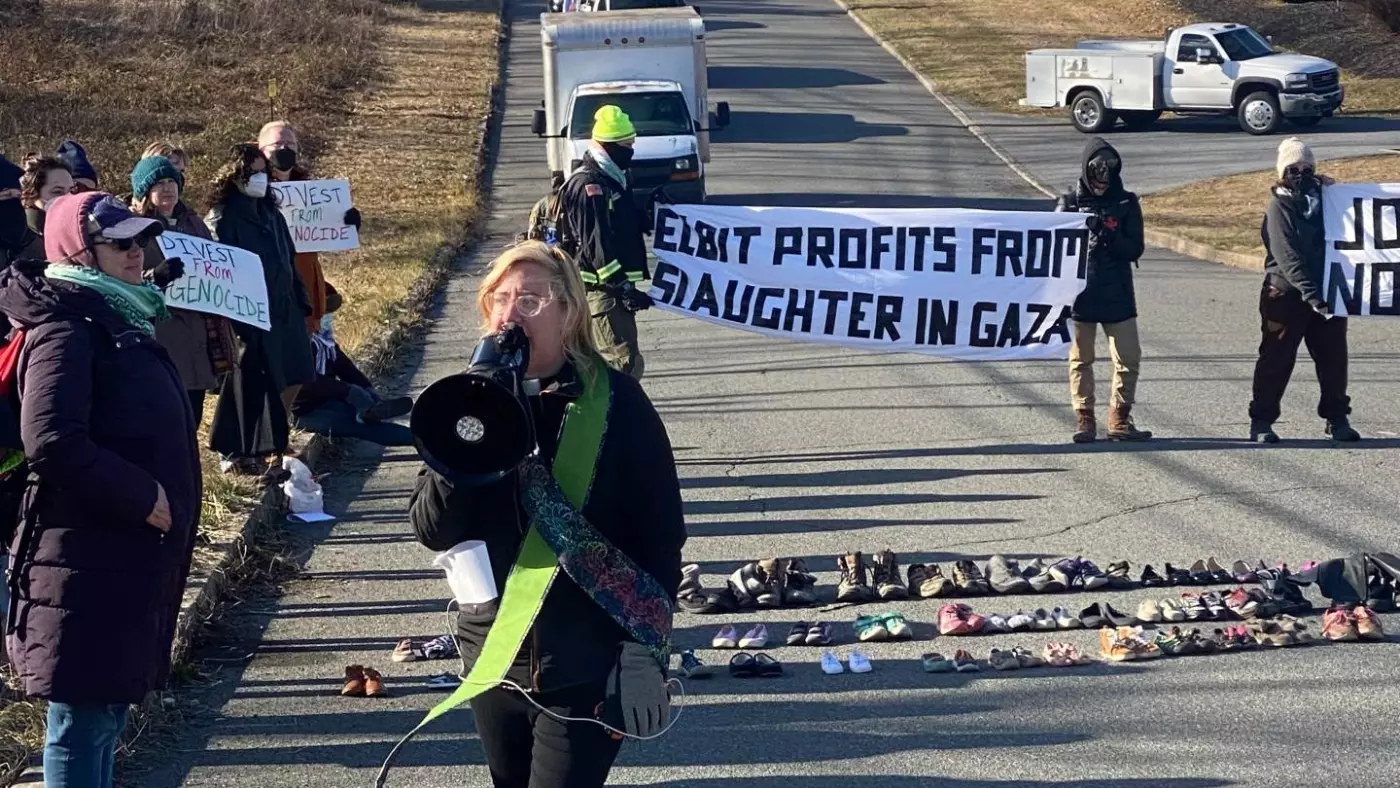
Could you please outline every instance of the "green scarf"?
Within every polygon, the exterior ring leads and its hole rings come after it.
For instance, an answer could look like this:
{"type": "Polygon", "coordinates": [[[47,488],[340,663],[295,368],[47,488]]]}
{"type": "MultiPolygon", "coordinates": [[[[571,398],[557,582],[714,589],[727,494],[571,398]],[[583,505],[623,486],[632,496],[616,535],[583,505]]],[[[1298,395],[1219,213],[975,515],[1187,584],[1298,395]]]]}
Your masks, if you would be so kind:
{"type": "Polygon", "coordinates": [[[106,274],[96,269],[64,263],[55,263],[46,267],[45,278],[64,281],[91,289],[102,295],[105,300],[127,323],[149,335],[154,336],[154,322],[168,320],[170,316],[162,293],[154,284],[148,283],[133,285],[106,274]]]}

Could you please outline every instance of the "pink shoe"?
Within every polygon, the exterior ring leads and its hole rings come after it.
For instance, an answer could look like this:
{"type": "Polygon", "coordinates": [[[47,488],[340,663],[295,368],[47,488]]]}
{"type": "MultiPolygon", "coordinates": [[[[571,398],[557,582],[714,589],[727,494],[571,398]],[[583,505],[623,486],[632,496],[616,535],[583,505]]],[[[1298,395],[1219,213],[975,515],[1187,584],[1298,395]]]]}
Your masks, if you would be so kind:
{"type": "Polygon", "coordinates": [[[964,605],[960,605],[960,610],[967,626],[967,630],[966,634],[981,632],[986,624],[986,618],[983,616],[974,612],[968,607],[964,605]]]}
{"type": "Polygon", "coordinates": [[[985,623],[985,619],[972,613],[971,609],[965,605],[944,604],[938,611],[938,629],[941,635],[966,635],[979,630],[985,623]],[[974,628],[969,620],[969,616],[976,616],[978,627],[974,628]]]}

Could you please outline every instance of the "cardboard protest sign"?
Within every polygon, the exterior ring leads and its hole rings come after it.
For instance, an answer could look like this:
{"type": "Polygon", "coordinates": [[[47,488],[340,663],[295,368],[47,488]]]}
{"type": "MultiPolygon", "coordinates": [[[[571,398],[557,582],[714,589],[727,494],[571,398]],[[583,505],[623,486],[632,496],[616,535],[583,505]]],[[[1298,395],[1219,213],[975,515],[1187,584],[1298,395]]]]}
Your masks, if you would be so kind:
{"type": "Polygon", "coordinates": [[[166,306],[218,315],[266,330],[271,328],[266,285],[261,259],[255,254],[243,249],[176,232],[165,232],[155,238],[165,259],[177,257],[184,262],[184,275],[169,285],[165,292],[166,306]]]}
{"type": "Polygon", "coordinates": [[[1324,187],[1323,204],[1327,260],[1324,271],[1324,292],[1332,314],[1363,317],[1400,317],[1400,302],[1397,298],[1396,280],[1400,265],[1400,184],[1341,184],[1324,187]]]}
{"type": "Polygon", "coordinates": [[[359,247],[358,232],[354,226],[345,225],[344,215],[352,206],[349,181],[344,180],[320,180],[272,183],[271,188],[276,192],[279,206],[291,232],[297,252],[330,252],[351,250],[359,247]]]}
{"type": "Polygon", "coordinates": [[[797,341],[981,360],[1067,357],[1071,341],[1070,308],[1084,286],[1089,238],[1084,214],[980,211],[952,209],[825,209],[673,205],[656,207],[653,243],[658,262],[649,293],[660,309],[797,341]]]}

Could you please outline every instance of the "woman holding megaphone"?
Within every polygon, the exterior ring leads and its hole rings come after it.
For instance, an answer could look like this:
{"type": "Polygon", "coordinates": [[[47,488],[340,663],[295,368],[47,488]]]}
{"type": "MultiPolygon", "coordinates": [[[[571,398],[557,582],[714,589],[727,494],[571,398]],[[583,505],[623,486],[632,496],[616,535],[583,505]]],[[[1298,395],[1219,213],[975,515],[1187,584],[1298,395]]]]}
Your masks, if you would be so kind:
{"type": "Polygon", "coordinates": [[[586,298],[577,266],[565,253],[536,241],[510,248],[492,263],[477,296],[486,334],[500,336],[512,325],[521,327],[529,343],[522,395],[532,418],[537,450],[496,481],[467,484],[425,466],[411,497],[410,519],[420,543],[441,552],[472,539],[484,542],[499,599],[460,606],[456,635],[467,673],[455,701],[470,700],[495,788],[588,788],[605,784],[623,734],[642,739],[663,732],[670,715],[664,673],[685,535],[674,457],[663,423],[637,381],[606,367],[593,344],[586,298]]]}

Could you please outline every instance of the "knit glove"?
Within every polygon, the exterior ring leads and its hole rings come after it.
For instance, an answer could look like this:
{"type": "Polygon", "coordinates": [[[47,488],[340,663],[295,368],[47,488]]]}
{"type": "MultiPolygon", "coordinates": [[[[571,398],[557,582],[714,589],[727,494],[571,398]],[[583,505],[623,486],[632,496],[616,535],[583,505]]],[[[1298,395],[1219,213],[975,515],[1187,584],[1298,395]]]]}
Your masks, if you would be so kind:
{"type": "Polygon", "coordinates": [[[343,219],[344,224],[355,227],[358,231],[361,225],[361,214],[357,209],[352,207],[345,212],[343,219]]]}
{"type": "Polygon", "coordinates": [[[670,705],[664,675],[656,659],[644,645],[628,641],[621,644],[616,667],[609,681],[609,695],[616,695],[615,708],[620,708],[623,729],[630,735],[643,738],[657,735],[666,727],[670,719],[670,705]]]}
{"type": "Polygon", "coordinates": [[[172,257],[163,261],[146,272],[145,277],[163,291],[173,282],[184,275],[184,263],[180,257],[172,257]]]}

